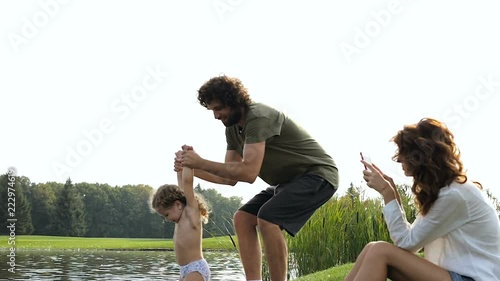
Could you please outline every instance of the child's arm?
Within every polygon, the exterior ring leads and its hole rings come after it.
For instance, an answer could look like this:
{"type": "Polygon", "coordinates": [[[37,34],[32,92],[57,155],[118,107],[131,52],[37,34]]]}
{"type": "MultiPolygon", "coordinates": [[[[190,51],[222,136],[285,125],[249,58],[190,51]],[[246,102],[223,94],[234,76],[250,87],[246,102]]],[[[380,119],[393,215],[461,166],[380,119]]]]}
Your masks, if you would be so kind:
{"type": "Polygon", "coordinates": [[[181,190],[183,190],[182,175],[183,174],[182,170],[180,171],[178,171],[177,174],[177,178],[178,186],[179,186],[181,190]]]}
{"type": "MultiPolygon", "coordinates": [[[[182,167],[181,169],[177,171],[177,180],[178,186],[182,189],[183,189],[182,178],[182,174],[183,172],[182,167]]],[[[182,151],[179,151],[175,153],[176,157],[176,158],[180,159],[182,151]]]]}
{"type": "Polygon", "coordinates": [[[189,206],[195,209],[198,209],[198,203],[195,197],[193,185],[193,180],[194,172],[192,168],[184,167],[183,166],[182,175],[182,181],[181,185],[180,185],[184,192],[186,199],[188,207],[189,206]]]}
{"type": "MultiPolygon", "coordinates": [[[[193,168],[183,167],[177,173],[178,186],[182,189],[186,198],[186,202],[187,206],[191,207],[197,210],[199,209],[197,201],[195,197],[193,185],[194,172],[193,168]]],[[[178,159],[180,159],[182,154],[182,150],[175,154],[178,159]]],[[[182,149],[189,149],[189,147],[185,148],[182,149]]]]}

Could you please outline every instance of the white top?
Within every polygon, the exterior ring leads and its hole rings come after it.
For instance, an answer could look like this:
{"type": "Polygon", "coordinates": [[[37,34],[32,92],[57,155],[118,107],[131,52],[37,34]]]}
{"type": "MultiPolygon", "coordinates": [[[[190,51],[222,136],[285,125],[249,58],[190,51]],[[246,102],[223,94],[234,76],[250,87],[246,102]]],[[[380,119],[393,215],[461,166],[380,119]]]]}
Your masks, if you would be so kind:
{"type": "Polygon", "coordinates": [[[479,188],[471,182],[460,184],[455,182],[441,189],[438,198],[425,216],[418,216],[411,226],[407,221],[403,211],[396,200],[389,202],[384,208],[383,213],[392,239],[396,246],[415,253],[424,246],[425,258],[447,270],[471,277],[478,281],[500,281],[500,223],[499,218],[491,202],[479,188]]]}

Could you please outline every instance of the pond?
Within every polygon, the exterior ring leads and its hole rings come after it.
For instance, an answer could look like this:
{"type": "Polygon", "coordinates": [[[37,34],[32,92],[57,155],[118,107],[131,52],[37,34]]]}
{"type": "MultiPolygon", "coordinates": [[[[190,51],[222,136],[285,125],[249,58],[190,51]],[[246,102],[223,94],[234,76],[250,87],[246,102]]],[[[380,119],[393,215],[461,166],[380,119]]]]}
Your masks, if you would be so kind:
{"type": "MultiPolygon", "coordinates": [[[[70,251],[40,250],[36,251],[26,250],[20,250],[16,252],[16,273],[11,273],[6,270],[9,268],[7,256],[8,252],[2,250],[0,258],[1,267],[0,280],[124,280],[179,280],[179,268],[175,261],[174,251],[70,251]]],[[[204,256],[211,268],[213,281],[224,280],[245,280],[242,266],[237,253],[228,251],[219,252],[204,252],[204,256]]]]}

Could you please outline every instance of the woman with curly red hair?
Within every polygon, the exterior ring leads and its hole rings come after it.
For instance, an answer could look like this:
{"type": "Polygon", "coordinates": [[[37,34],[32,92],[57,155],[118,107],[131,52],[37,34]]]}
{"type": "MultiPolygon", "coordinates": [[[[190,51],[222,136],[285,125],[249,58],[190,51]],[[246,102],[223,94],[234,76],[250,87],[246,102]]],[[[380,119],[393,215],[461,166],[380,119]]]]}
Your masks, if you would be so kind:
{"type": "Polygon", "coordinates": [[[481,190],[481,184],[469,180],[464,170],[459,151],[454,140],[454,136],[444,124],[434,119],[426,118],[415,124],[405,126],[392,139],[397,146],[397,151],[393,159],[401,164],[406,176],[413,177],[412,191],[420,214],[412,224],[408,223],[402,207],[399,202],[399,196],[394,182],[375,165],[362,161],[367,168],[363,173],[368,186],[376,190],[383,196],[385,204],[383,212],[394,245],[386,242],[373,242],[368,244],[359,255],[353,268],[345,280],[350,281],[369,280],[374,281],[388,278],[392,280],[459,281],[500,281],[500,223],[494,207],[481,190]],[[424,248],[424,258],[414,254],[424,248]]]}

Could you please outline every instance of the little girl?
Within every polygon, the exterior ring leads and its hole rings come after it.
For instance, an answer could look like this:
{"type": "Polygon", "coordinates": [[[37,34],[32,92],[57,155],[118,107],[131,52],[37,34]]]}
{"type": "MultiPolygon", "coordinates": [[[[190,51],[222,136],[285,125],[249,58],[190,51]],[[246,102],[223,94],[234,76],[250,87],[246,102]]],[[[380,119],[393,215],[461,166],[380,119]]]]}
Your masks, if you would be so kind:
{"type": "MultiPolygon", "coordinates": [[[[174,248],[177,262],[180,266],[180,281],[210,281],[210,272],[209,265],[203,257],[202,250],[202,223],[206,223],[208,218],[208,212],[207,207],[203,199],[194,193],[193,184],[193,169],[185,167],[177,173],[178,185],[162,185],[155,193],[152,200],[152,207],[156,212],[167,220],[175,223],[175,227],[173,239],[174,243],[174,248]]],[[[180,155],[181,150],[175,154],[180,155]]]]}

